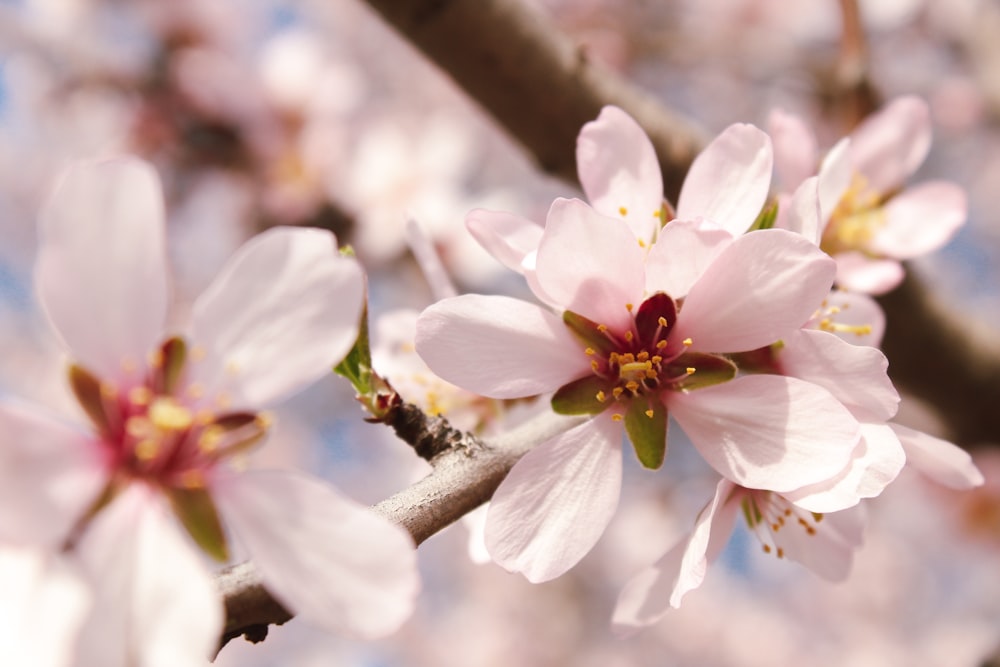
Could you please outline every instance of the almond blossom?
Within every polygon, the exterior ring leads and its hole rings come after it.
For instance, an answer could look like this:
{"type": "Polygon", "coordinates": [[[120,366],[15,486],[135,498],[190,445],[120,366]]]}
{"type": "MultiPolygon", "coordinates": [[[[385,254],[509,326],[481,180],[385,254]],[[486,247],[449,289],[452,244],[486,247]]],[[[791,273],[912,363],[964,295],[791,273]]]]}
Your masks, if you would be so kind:
{"type": "Polygon", "coordinates": [[[430,306],[418,320],[417,351],[438,376],[477,393],[498,398],[512,398],[554,391],[553,406],[559,412],[593,415],[587,422],[548,440],[522,458],[496,492],[487,522],[487,544],[496,562],[537,582],[557,577],[577,562],[597,541],[616,508],[621,480],[620,441],[627,432],[640,461],[649,468],[659,468],[665,455],[668,414],[674,417],[705,459],[725,477],[748,488],[789,492],[831,478],[846,467],[861,436],[860,425],[826,389],[794,378],[775,375],[736,376],[736,366],[723,355],[756,349],[780,339],[806,322],[829,289],[835,266],[807,240],[783,230],[758,231],[739,237],[692,222],[671,222],[647,251],[629,228],[576,200],[557,200],[552,206],[538,248],[531,286],[537,297],[558,311],[501,296],[464,295],[430,306]],[[705,260],[705,247],[724,246],[694,271],[690,259],[705,260]]]}
{"type": "Polygon", "coordinates": [[[142,664],[203,664],[218,640],[223,608],[195,545],[218,561],[228,559],[237,538],[252,555],[269,591],[294,613],[330,629],[368,638],[392,632],[409,615],[418,584],[410,535],[315,479],[285,471],[239,471],[240,456],[266,436],[272,419],[263,411],[315,381],[348,351],[356,337],[364,282],[356,262],[339,255],[333,235],[321,230],[276,228],[251,240],[238,251],[194,305],[190,325],[182,336],[166,334],[168,294],[163,202],[156,172],[138,160],[124,159],[74,165],[63,178],[41,216],[41,245],[35,279],[43,309],[70,355],[69,381],[90,427],[82,429],[33,406],[0,403],[0,430],[6,435],[0,451],[1,539],[15,543],[43,545],[76,556],[95,583],[95,605],[82,635],[77,664],[125,665],[144,655],[142,664]]]}
{"type": "MultiPolygon", "coordinates": [[[[928,106],[919,98],[906,96],[897,99],[858,126],[841,149],[832,151],[823,162],[818,183],[820,212],[817,239],[823,249],[834,257],[838,264],[837,283],[847,289],[874,294],[885,293],[898,285],[904,276],[901,261],[925,255],[943,246],[965,222],[967,206],[965,192],[953,182],[932,181],[904,189],[904,183],[925,160],[931,144],[931,121],[928,106]]],[[[790,191],[811,177],[820,161],[815,138],[800,119],[776,110],[770,118],[770,131],[775,143],[775,168],[785,188],[790,191]]]]}

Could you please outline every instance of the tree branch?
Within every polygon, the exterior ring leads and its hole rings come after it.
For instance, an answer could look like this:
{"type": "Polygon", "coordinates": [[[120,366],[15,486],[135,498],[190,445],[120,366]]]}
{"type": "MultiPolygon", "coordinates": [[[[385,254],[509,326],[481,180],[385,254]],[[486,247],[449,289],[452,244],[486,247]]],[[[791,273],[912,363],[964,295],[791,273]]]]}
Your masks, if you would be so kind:
{"type": "MultiPolygon", "coordinates": [[[[538,443],[578,423],[582,420],[546,413],[487,443],[453,428],[443,418],[427,416],[413,405],[403,404],[388,423],[434,466],[432,472],[420,481],[376,505],[374,511],[408,530],[417,545],[488,500],[517,460],[538,443]]],[[[217,577],[216,582],[224,601],[226,616],[222,645],[241,635],[254,642],[264,640],[269,624],[282,624],[293,616],[269,594],[252,562],[245,562],[225,569],[217,577]]]]}

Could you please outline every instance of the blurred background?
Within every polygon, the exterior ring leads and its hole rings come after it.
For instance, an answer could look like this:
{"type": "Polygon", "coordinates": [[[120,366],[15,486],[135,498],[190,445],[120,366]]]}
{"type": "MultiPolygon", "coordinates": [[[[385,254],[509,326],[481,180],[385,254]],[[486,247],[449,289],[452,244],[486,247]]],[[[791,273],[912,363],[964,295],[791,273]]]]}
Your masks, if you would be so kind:
{"type": "MultiPolygon", "coordinates": [[[[406,386],[408,322],[398,309],[422,309],[436,298],[407,247],[406,220],[418,220],[459,290],[526,295],[522,281],[479,249],[464,230],[463,217],[472,208],[505,209],[540,221],[554,196],[576,196],[573,186],[545,175],[464,93],[359,0],[1,0],[0,22],[0,394],[39,402],[68,413],[75,409],[64,382],[64,357],[39,311],[32,288],[37,213],[57,175],[70,159],[132,153],[154,162],[165,184],[174,290],[173,322],[182,327],[191,303],[233,251],[248,237],[272,225],[316,225],[352,245],[369,273],[372,320],[386,319],[375,341],[381,360],[406,386]]],[[[766,556],[753,536],[739,530],[703,585],[662,622],[626,641],[612,637],[608,621],[621,584],[685,534],[714,488],[714,476],[680,438],[673,438],[666,468],[650,474],[629,458],[620,512],[595,550],[575,570],[555,581],[537,586],[468,557],[468,529],[451,527],[419,548],[425,587],[417,612],[398,635],[375,643],[346,642],[291,620],[257,647],[236,639],[221,652],[216,664],[228,667],[578,665],[774,666],[981,665],[1000,648],[1000,456],[993,441],[972,449],[988,483],[977,491],[959,494],[935,486],[909,470],[869,507],[869,528],[850,579],[838,585],[822,581],[798,565],[766,556]]],[[[969,222],[948,248],[911,266],[953,310],[962,325],[995,333],[1000,325],[1000,5],[992,0],[813,0],[791,3],[774,0],[518,0],[535,3],[589,55],[715,133],[734,121],[765,126],[770,109],[780,107],[808,118],[826,148],[858,122],[858,106],[844,102],[842,83],[860,62],[865,75],[855,91],[875,106],[900,94],[918,94],[930,103],[936,142],[915,180],[946,178],[966,187],[970,198],[969,222]]],[[[347,383],[332,375],[279,410],[275,433],[255,455],[257,465],[306,468],[327,478],[361,502],[378,503],[422,475],[428,468],[383,426],[366,424],[347,383]]],[[[904,398],[900,421],[941,434],[933,408],[904,398]]]]}

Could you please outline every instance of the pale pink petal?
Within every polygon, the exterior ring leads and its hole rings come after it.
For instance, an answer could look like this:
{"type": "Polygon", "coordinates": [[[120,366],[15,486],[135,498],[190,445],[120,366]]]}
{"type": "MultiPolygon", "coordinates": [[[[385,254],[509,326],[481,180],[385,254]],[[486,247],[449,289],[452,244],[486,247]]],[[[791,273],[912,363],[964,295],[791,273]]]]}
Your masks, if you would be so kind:
{"type": "Polygon", "coordinates": [[[853,174],[850,158],[850,138],[842,138],[827,154],[820,166],[818,174],[818,188],[821,224],[819,231],[821,237],[825,225],[829,220],[837,205],[850,185],[853,174]]]}
{"type": "Polygon", "coordinates": [[[967,203],[964,190],[956,184],[942,181],[925,182],[907,189],[894,197],[884,206],[885,225],[880,227],[868,246],[871,251],[896,259],[905,260],[925,255],[945,245],[966,221],[967,203]]]}
{"type": "Polygon", "coordinates": [[[605,106],[596,120],[586,123],[581,130],[577,139],[576,156],[579,177],[584,191],[592,206],[603,215],[625,220],[637,238],[651,240],[660,221],[660,212],[663,201],[663,188],[662,175],[654,148],[647,135],[631,116],[615,106],[605,106]]]}
{"type": "Polygon", "coordinates": [[[840,403],[823,388],[795,378],[772,375],[752,375],[687,393],[671,393],[666,400],[672,415],[707,462],[728,479],[748,488],[788,491],[831,478],[841,472],[848,463],[861,435],[860,425],[840,403]]]}
{"type": "Polygon", "coordinates": [[[774,534],[775,545],[783,549],[785,557],[802,564],[818,575],[830,581],[841,581],[849,574],[853,561],[854,551],[862,545],[866,513],[862,504],[848,509],[823,515],[822,520],[814,524],[815,532],[810,534],[798,525],[790,523],[774,534]]]}
{"type": "Polygon", "coordinates": [[[488,511],[490,503],[488,502],[463,516],[461,522],[468,530],[469,535],[467,548],[469,557],[472,562],[478,564],[485,564],[493,561],[486,547],[485,540],[485,529],[488,511]]]}
{"type": "Polygon", "coordinates": [[[672,608],[679,608],[684,596],[701,585],[706,575],[708,566],[715,558],[729,539],[739,508],[738,498],[732,496],[739,491],[727,480],[720,480],[714,498],[700,513],[691,534],[673,547],[658,561],[631,579],[620,593],[612,618],[612,629],[618,636],[627,637],[639,629],[656,623],[672,608]]]}
{"type": "Polygon", "coordinates": [[[861,421],[884,422],[896,415],[900,398],[887,373],[888,361],[882,352],[874,348],[847,343],[834,334],[815,330],[797,330],[783,339],[784,344],[777,354],[778,363],[783,373],[824,387],[861,421]]]}
{"type": "Polygon", "coordinates": [[[200,384],[207,399],[224,393],[232,406],[263,407],[283,400],[326,374],[346,355],[357,337],[364,288],[361,269],[353,259],[340,256],[333,235],[320,229],[276,228],[254,237],[240,248],[193,306],[191,336],[193,360],[191,380],[200,384]],[[198,347],[205,357],[198,361],[198,347]]]}
{"type": "Polygon", "coordinates": [[[843,289],[873,295],[880,295],[892,290],[900,284],[904,277],[904,269],[898,260],[892,259],[872,259],[859,252],[852,251],[844,253],[840,253],[834,256],[837,266],[837,285],[843,289]]]}
{"type": "Polygon", "coordinates": [[[820,210],[818,184],[818,176],[812,176],[803,181],[795,191],[790,199],[786,198],[779,202],[779,206],[786,206],[786,211],[779,210],[779,220],[776,220],[775,227],[791,231],[800,234],[814,244],[819,245],[823,227],[820,210]]]}
{"type": "Polygon", "coordinates": [[[168,296],[164,227],[163,197],[155,170],[140,160],[123,158],[109,161],[77,163],[67,171],[40,214],[40,245],[35,278],[40,300],[49,319],[71,353],[74,360],[108,381],[118,380],[124,364],[141,365],[162,336],[168,296]]]}
{"type": "Polygon", "coordinates": [[[741,352],[769,345],[807,321],[829,291],[835,272],[834,262],[805,238],[784,230],[773,229],[752,232],[738,238],[721,252],[690,291],[679,314],[676,327],[671,334],[671,345],[675,347],[688,337],[693,341],[693,350],[709,352],[741,352]]]}
{"type": "Polygon", "coordinates": [[[855,506],[861,499],[878,496],[899,474],[906,462],[906,457],[899,440],[890,427],[884,424],[862,424],[862,438],[848,466],[838,475],[832,479],[793,491],[785,492],[784,496],[803,509],[819,513],[834,512],[855,506]]]}
{"type": "Polygon", "coordinates": [[[851,159],[854,170],[861,173],[874,191],[886,193],[896,189],[908,177],[913,174],[924,160],[930,148],[932,131],[929,109],[926,103],[917,97],[908,96],[898,98],[880,111],[866,119],[851,135],[851,159]]]}
{"type": "Polygon", "coordinates": [[[91,603],[91,595],[82,576],[72,562],[59,556],[39,550],[17,549],[6,546],[0,549],[0,605],[0,664],[15,667],[67,667],[76,653],[78,634],[91,603]]]}
{"type": "Polygon", "coordinates": [[[485,250],[507,268],[523,273],[522,263],[527,255],[537,249],[543,233],[543,227],[535,222],[509,212],[476,209],[467,214],[465,221],[466,228],[485,250]]]}
{"type": "Polygon", "coordinates": [[[438,300],[455,296],[459,293],[452,281],[439,253],[435,247],[433,239],[420,223],[411,217],[406,223],[405,236],[411,252],[423,276],[431,290],[433,297],[438,300]]]}
{"type": "Polygon", "coordinates": [[[201,560],[194,544],[186,539],[156,492],[138,483],[132,485],[94,518],[76,549],[95,586],[95,607],[82,634],[83,639],[75,666],[130,667],[170,667],[205,666],[217,647],[223,623],[222,603],[211,577],[201,560]]]}
{"type": "Polygon", "coordinates": [[[947,441],[898,424],[890,424],[900,440],[906,453],[907,462],[928,477],[938,483],[953,489],[964,490],[980,486],[984,483],[983,475],[976,466],[968,452],[947,441]]]}
{"type": "Polygon", "coordinates": [[[217,486],[216,500],[224,519],[247,547],[269,591],[291,611],[311,623],[339,633],[366,639],[384,636],[396,630],[412,613],[419,583],[413,540],[405,530],[346,497],[319,480],[290,472],[262,471],[221,477],[217,486]]]}
{"type": "Polygon", "coordinates": [[[665,292],[675,299],[683,298],[720,253],[734,240],[730,233],[704,221],[691,221],[673,220],[662,229],[646,260],[646,293],[665,292]]]}
{"type": "Polygon", "coordinates": [[[415,343],[417,352],[435,374],[464,389],[493,398],[515,398],[546,393],[591,372],[589,359],[584,353],[584,345],[576,339],[560,318],[540,306],[508,297],[475,295],[470,294],[444,300],[427,308],[418,319],[415,343]]]}
{"type": "Polygon", "coordinates": [[[696,157],[686,177],[679,196],[676,213],[678,219],[694,219],[702,217],[713,221],[734,235],[741,235],[748,229],[762,209],[769,191],[773,160],[771,140],[765,133],[752,125],[734,124],[722,132],[696,157]]]}
{"type": "Polygon", "coordinates": [[[551,206],[536,261],[536,275],[545,297],[552,299],[563,309],[569,310],[615,329],[631,327],[632,315],[626,308],[628,302],[638,306],[642,298],[645,281],[643,262],[644,252],[637,239],[627,226],[618,221],[601,215],[581,200],[557,199],[551,206]]]}
{"type": "Polygon", "coordinates": [[[552,438],[527,453],[514,467],[494,494],[487,519],[486,536],[487,548],[495,561],[510,571],[522,573],[530,582],[539,583],[560,576],[587,554],[603,533],[618,505],[622,472],[621,444],[623,429],[620,423],[612,421],[607,412],[552,438]]]}
{"type": "Polygon", "coordinates": [[[833,290],[810,324],[814,328],[830,327],[829,331],[850,344],[877,347],[881,344],[885,329],[885,315],[877,301],[865,294],[840,290],[833,290]],[[824,320],[828,320],[826,325],[821,324],[824,320]]]}
{"type": "Polygon", "coordinates": [[[819,161],[819,151],[814,133],[800,117],[777,108],[771,111],[768,120],[768,132],[773,142],[775,174],[782,191],[793,191],[807,178],[813,176],[816,172],[819,161]]]}
{"type": "Polygon", "coordinates": [[[93,436],[69,427],[49,416],[27,406],[0,402],[0,430],[3,440],[0,450],[0,540],[15,544],[28,544],[57,548],[66,540],[73,525],[84,514],[100,492],[107,479],[107,472],[100,450],[101,445],[93,436]]]}

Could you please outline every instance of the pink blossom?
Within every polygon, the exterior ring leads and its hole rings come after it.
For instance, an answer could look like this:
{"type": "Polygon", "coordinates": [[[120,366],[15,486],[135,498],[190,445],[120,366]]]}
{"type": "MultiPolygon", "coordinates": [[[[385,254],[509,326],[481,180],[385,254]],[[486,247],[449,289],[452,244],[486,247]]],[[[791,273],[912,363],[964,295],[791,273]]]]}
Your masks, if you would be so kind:
{"type": "MultiPolygon", "coordinates": [[[[931,145],[931,121],[927,104],[915,97],[901,97],[867,119],[850,135],[848,143],[825,159],[814,187],[818,189],[813,200],[819,208],[818,225],[800,221],[809,237],[815,231],[822,248],[838,261],[838,284],[847,289],[880,295],[896,287],[904,277],[900,261],[925,255],[946,244],[965,222],[967,205],[965,193],[955,184],[943,181],[933,181],[903,189],[905,180],[913,174],[925,159],[931,145]]],[[[791,189],[808,182],[809,166],[819,162],[812,134],[799,119],[779,111],[772,114],[770,125],[776,148],[776,168],[786,188],[791,189]]],[[[809,219],[809,214],[799,211],[799,217],[809,219]]]]}
{"type": "Polygon", "coordinates": [[[487,527],[487,543],[495,560],[537,582],[556,577],[577,562],[598,539],[616,507],[621,478],[619,442],[626,432],[646,467],[659,468],[665,453],[668,413],[673,416],[708,462],[724,476],[749,488],[790,491],[826,480],[844,469],[861,434],[857,421],[825,388],[793,378],[767,375],[734,378],[735,366],[721,354],[754,350],[789,335],[810,317],[833,281],[833,264],[804,239],[780,229],[756,232],[733,239],[708,253],[702,250],[718,245],[714,231],[693,223],[674,222],[647,252],[632,230],[575,199],[554,202],[537,250],[532,288],[540,299],[563,313],[561,317],[540,306],[500,296],[465,295],[431,305],[418,320],[417,350],[435,373],[457,385],[486,396],[512,398],[554,391],[553,406],[562,412],[593,415],[591,420],[538,446],[516,465],[494,496],[487,527]],[[683,305],[658,288],[662,282],[677,286],[683,305]],[[702,259],[694,269],[684,262],[693,254],[702,259]],[[675,272],[674,262],[688,267],[675,272]]]}
{"type": "MultiPolygon", "coordinates": [[[[751,125],[733,124],[720,134],[696,158],[684,182],[675,212],[664,200],[662,175],[652,142],[635,120],[619,108],[606,105],[597,119],[584,125],[578,137],[576,154],[579,179],[592,207],[602,215],[623,221],[643,244],[652,244],[668,219],[699,221],[735,236],[744,233],[754,221],[767,198],[773,162],[771,143],[767,135],[751,125]]],[[[522,273],[532,282],[535,256],[542,233],[541,225],[512,213],[476,209],[466,216],[466,226],[480,244],[505,266],[522,273]]]]}
{"type": "Polygon", "coordinates": [[[331,234],[315,229],[273,229],[243,245],[194,305],[191,324],[183,337],[165,335],[168,293],[162,196],[155,171],[135,159],[75,165],[62,180],[42,214],[36,281],[43,309],[71,356],[69,383],[91,425],[88,432],[26,406],[0,403],[0,423],[9,440],[0,451],[0,507],[19,509],[3,525],[3,539],[72,549],[99,583],[97,606],[81,650],[97,664],[124,664],[126,654],[136,650],[164,664],[200,664],[218,639],[222,621],[221,605],[191,539],[216,560],[228,559],[230,539],[237,535],[254,557],[268,589],[293,612],[328,628],[367,637],[390,633],[409,615],[418,584],[409,534],[315,480],[287,472],[238,472],[230,465],[267,434],[271,418],[260,410],[294,394],[323,375],[348,351],[356,336],[363,289],[361,271],[354,261],[340,256],[331,234]]]}

